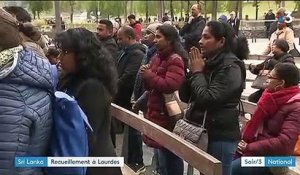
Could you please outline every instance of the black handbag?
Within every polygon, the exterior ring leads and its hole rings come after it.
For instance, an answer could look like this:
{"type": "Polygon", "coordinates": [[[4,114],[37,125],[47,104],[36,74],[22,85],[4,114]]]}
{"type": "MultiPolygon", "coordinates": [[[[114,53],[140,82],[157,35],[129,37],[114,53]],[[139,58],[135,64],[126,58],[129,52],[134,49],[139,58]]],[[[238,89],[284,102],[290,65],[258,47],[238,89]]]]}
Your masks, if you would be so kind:
{"type": "Polygon", "coordinates": [[[253,82],[251,86],[251,87],[255,89],[259,89],[263,90],[265,89],[265,85],[266,81],[268,78],[267,76],[270,71],[271,70],[265,70],[267,62],[268,62],[268,60],[264,63],[264,67],[263,68],[257,76],[253,82]]]}
{"type": "Polygon", "coordinates": [[[207,111],[205,111],[202,125],[197,124],[190,121],[185,118],[183,119],[178,120],[174,128],[173,133],[174,133],[182,138],[187,141],[191,143],[204,151],[207,151],[208,141],[208,134],[206,129],[204,126],[207,114],[207,111]]]}
{"type": "Polygon", "coordinates": [[[264,85],[267,79],[268,79],[267,75],[258,75],[253,82],[251,86],[252,88],[257,89],[263,89],[261,90],[265,89],[265,85],[264,85]]]}
{"type": "Polygon", "coordinates": [[[300,53],[297,49],[295,43],[293,43],[294,45],[294,49],[290,50],[289,53],[290,54],[294,57],[300,57],[300,53]]]}

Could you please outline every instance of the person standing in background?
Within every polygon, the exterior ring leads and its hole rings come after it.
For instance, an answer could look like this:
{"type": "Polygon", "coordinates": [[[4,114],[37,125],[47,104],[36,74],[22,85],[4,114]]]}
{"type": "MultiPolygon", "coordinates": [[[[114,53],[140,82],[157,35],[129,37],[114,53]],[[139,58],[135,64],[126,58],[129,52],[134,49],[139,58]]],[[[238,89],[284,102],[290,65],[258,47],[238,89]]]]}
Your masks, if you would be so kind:
{"type": "Polygon", "coordinates": [[[192,4],[191,11],[192,15],[189,19],[189,20],[183,27],[180,32],[180,37],[181,35],[184,41],[184,45],[187,52],[189,52],[191,47],[195,47],[199,48],[199,41],[201,37],[201,34],[205,26],[206,20],[202,17],[201,12],[201,5],[199,4],[194,4],[193,6],[192,4]]]}
{"type": "Polygon", "coordinates": [[[240,19],[237,18],[239,17],[237,17],[235,12],[233,10],[230,14],[230,18],[228,19],[227,23],[231,25],[230,26],[234,29],[235,33],[235,34],[237,37],[239,33],[240,19]]]}
{"type": "Polygon", "coordinates": [[[140,22],[138,21],[136,21],[136,16],[132,14],[128,16],[128,19],[131,27],[135,30],[136,40],[137,42],[141,42],[140,41],[142,37],[142,26],[140,22]]]}

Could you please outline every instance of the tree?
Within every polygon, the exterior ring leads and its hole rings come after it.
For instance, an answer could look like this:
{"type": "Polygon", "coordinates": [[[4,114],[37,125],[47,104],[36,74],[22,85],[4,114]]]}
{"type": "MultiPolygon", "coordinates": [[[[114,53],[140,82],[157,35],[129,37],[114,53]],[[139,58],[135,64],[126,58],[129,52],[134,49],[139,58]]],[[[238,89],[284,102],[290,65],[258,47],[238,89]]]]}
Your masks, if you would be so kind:
{"type": "Polygon", "coordinates": [[[256,9],[256,21],[258,18],[258,12],[260,1],[256,0],[255,1],[253,4],[253,5],[256,9]]]}
{"type": "Polygon", "coordinates": [[[217,9],[218,3],[217,5],[218,2],[217,1],[213,1],[212,4],[212,20],[216,20],[217,19],[216,15],[217,17],[217,9]]]}
{"type": "Polygon", "coordinates": [[[281,0],[275,0],[276,6],[279,8],[281,5],[281,0]]]}
{"type": "Polygon", "coordinates": [[[61,10],[66,12],[67,10],[70,14],[70,20],[72,24],[73,22],[73,16],[75,9],[79,9],[79,8],[75,6],[79,6],[80,3],[77,2],[73,0],[68,0],[70,1],[63,1],[59,2],[61,3],[61,10]]]}
{"type": "Polygon", "coordinates": [[[170,0],[169,4],[170,2],[170,6],[171,18],[171,21],[173,21],[174,17],[174,11],[173,6],[173,2],[174,1],[170,0]]]}
{"type": "Polygon", "coordinates": [[[48,11],[52,9],[53,7],[52,1],[27,1],[28,6],[33,15],[33,17],[35,20],[37,15],[38,19],[40,19],[40,13],[44,11],[48,11]]]}

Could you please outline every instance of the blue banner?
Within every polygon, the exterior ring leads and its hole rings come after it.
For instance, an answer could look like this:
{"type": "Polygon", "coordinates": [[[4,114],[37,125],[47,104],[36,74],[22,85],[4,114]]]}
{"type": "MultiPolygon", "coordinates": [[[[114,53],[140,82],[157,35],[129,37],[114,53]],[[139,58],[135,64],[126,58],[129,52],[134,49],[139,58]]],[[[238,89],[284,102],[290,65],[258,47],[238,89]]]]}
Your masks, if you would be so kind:
{"type": "Polygon", "coordinates": [[[296,165],[296,158],[294,157],[265,157],[265,167],[295,167],[296,165]]]}
{"type": "Polygon", "coordinates": [[[15,167],[47,167],[48,165],[48,158],[46,157],[15,157],[15,167]]]}

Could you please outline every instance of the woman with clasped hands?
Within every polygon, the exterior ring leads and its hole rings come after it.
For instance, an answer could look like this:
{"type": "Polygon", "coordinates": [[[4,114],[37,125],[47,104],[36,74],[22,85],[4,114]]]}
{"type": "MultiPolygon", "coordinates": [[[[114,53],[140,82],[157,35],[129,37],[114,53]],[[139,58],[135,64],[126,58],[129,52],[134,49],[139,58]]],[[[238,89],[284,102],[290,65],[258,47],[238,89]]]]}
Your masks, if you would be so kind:
{"type": "Polygon", "coordinates": [[[233,157],[240,135],[239,123],[238,119],[239,113],[237,106],[243,90],[245,78],[245,68],[244,63],[239,59],[247,56],[239,54],[244,53],[249,53],[249,48],[244,44],[248,42],[239,43],[241,40],[235,37],[234,32],[228,24],[215,21],[211,21],[206,24],[199,42],[200,46],[200,50],[196,48],[191,48],[189,55],[190,55],[189,65],[190,69],[185,82],[180,92],[180,96],[181,100],[190,103],[190,107],[187,111],[186,115],[186,119],[194,123],[201,124],[203,120],[205,111],[207,111],[205,127],[208,132],[208,148],[207,152],[222,162],[222,167],[223,175],[231,175],[231,164],[233,157]],[[236,52],[238,49],[239,53],[236,52]]]}
{"type": "MultiPolygon", "coordinates": [[[[298,86],[299,76],[299,70],[293,63],[278,63],[270,73],[266,84],[266,88],[257,104],[257,107],[250,121],[248,122],[243,130],[242,139],[238,145],[237,152],[238,156],[292,156],[297,139],[300,132],[300,90],[298,86]]],[[[238,158],[233,162],[232,175],[254,175],[258,174],[269,175],[275,175],[274,168],[270,169],[266,167],[241,167],[241,158],[238,158]]],[[[277,169],[276,172],[277,175],[279,169],[277,169]]],[[[285,170],[282,168],[281,172],[285,170]]]]}

